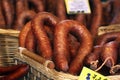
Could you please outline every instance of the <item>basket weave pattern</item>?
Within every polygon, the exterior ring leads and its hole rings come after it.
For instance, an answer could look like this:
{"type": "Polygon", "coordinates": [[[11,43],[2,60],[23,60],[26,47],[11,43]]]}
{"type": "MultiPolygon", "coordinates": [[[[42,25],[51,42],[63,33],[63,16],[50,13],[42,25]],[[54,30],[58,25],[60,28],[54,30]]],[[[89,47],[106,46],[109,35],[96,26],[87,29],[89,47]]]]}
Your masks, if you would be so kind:
{"type": "MultiPolygon", "coordinates": [[[[6,34],[6,32],[4,31],[0,31],[4,33],[1,34],[0,32],[0,66],[6,66],[16,64],[26,63],[27,64],[30,66],[30,69],[27,75],[26,75],[22,78],[18,80],[78,80],[78,76],[74,76],[66,73],[55,71],[57,70],[47,68],[47,67],[32,59],[27,56],[24,55],[18,52],[18,37],[15,36],[18,36],[18,32],[15,32],[15,35],[14,33],[13,35],[14,31],[13,33],[12,31],[12,36],[10,35],[8,35],[9,34],[8,32],[10,31],[7,31],[7,36],[2,34],[6,34]]],[[[109,80],[120,80],[120,76],[119,75],[115,75],[113,76],[107,76],[111,79],[109,80]]]]}
{"type": "Polygon", "coordinates": [[[18,49],[18,38],[11,36],[5,35],[1,35],[0,33],[0,66],[5,66],[9,65],[14,64],[13,59],[14,52],[17,52],[18,51],[17,47],[18,49]]]}

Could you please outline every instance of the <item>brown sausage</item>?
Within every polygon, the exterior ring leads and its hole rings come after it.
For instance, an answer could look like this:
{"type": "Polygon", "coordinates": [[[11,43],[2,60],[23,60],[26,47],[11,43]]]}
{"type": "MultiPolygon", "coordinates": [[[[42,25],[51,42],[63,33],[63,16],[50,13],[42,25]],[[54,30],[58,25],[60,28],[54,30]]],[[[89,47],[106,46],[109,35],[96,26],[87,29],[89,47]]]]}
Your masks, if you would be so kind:
{"type": "Polygon", "coordinates": [[[102,50],[103,45],[110,41],[114,41],[115,40],[119,37],[120,33],[120,32],[109,32],[111,33],[106,33],[97,37],[96,39],[95,46],[98,46],[98,49],[97,47],[93,49],[93,51],[87,56],[86,60],[86,64],[89,65],[94,68],[97,68],[97,65],[95,64],[96,65],[92,64],[90,64],[94,62],[97,63],[95,61],[98,61],[99,63],[100,54],[102,50]]]}
{"type": "Polygon", "coordinates": [[[45,4],[44,5],[46,6],[46,10],[44,11],[49,12],[51,12],[49,13],[55,14],[56,8],[57,0],[52,1],[54,0],[45,0],[44,2],[45,4]]]}
{"type": "Polygon", "coordinates": [[[76,37],[73,35],[69,34],[68,37],[69,47],[71,58],[71,60],[74,59],[74,58],[77,54],[77,52],[79,48],[80,44],[76,37]]]}
{"type": "Polygon", "coordinates": [[[65,4],[64,0],[57,0],[57,1],[56,5],[57,3],[56,8],[56,13],[57,17],[58,17],[62,20],[63,20],[67,19],[66,15],[66,11],[65,4]]]}
{"type": "Polygon", "coordinates": [[[113,10],[112,12],[113,8],[112,10],[112,4],[113,0],[107,0],[106,2],[102,3],[102,20],[101,25],[105,26],[109,25],[113,17],[113,10]]]}
{"type": "Polygon", "coordinates": [[[74,74],[75,74],[79,73],[82,68],[84,58],[85,58],[87,54],[91,51],[92,47],[92,38],[89,32],[85,27],[85,26],[75,21],[71,20],[64,20],[57,24],[57,27],[55,27],[54,43],[54,60],[56,65],[59,70],[66,71],[69,69],[69,73],[74,74]],[[77,36],[78,40],[82,41],[81,42],[79,49],[77,53],[77,54],[73,60],[70,65],[70,70],[68,65],[69,63],[69,50],[67,44],[68,46],[67,37],[67,36],[69,32],[70,32],[76,36],[77,36]]]}
{"type": "Polygon", "coordinates": [[[52,50],[51,46],[50,41],[46,33],[44,28],[42,27],[44,27],[44,23],[47,22],[49,22],[47,23],[53,26],[51,27],[55,27],[58,22],[59,22],[58,18],[51,14],[52,13],[45,12],[41,12],[39,13],[38,13],[32,21],[32,28],[34,32],[35,36],[38,41],[39,47],[40,52],[41,50],[41,56],[45,58],[46,59],[51,59],[52,57],[52,50]]]}
{"type": "Polygon", "coordinates": [[[120,32],[108,32],[110,33],[106,33],[97,37],[96,41],[96,45],[102,46],[106,43],[110,41],[116,40],[119,36],[120,34],[120,32]]]}
{"type": "Polygon", "coordinates": [[[32,31],[33,30],[30,30],[27,35],[25,42],[25,48],[26,48],[30,51],[35,52],[36,44],[36,40],[34,35],[32,31]]]}
{"type": "Polygon", "coordinates": [[[45,9],[45,7],[43,1],[45,0],[28,0],[28,2],[32,3],[35,7],[36,11],[35,9],[36,13],[46,10],[45,9]]]}
{"type": "Polygon", "coordinates": [[[21,47],[25,47],[25,44],[26,38],[28,34],[31,29],[31,22],[30,21],[27,23],[26,24],[20,32],[19,37],[19,46],[21,47]]]}
{"type": "Polygon", "coordinates": [[[90,68],[94,70],[97,69],[99,60],[100,60],[100,55],[102,47],[100,46],[94,46],[93,49],[93,51],[87,55],[87,57],[85,59],[85,64],[90,67],[90,68]]]}
{"type": "MultiPolygon", "coordinates": [[[[115,65],[111,67],[110,72],[110,74],[114,74],[118,72],[120,69],[120,65],[118,61],[118,64],[115,65]]],[[[119,46],[120,42],[120,37],[119,37],[115,40],[118,44],[117,48],[118,46],[117,50],[118,48],[118,56],[120,56],[120,44],[119,46]]],[[[118,60],[119,62],[119,59],[118,60]]]]}
{"type": "MultiPolygon", "coordinates": [[[[6,27],[5,21],[4,17],[2,13],[2,6],[0,6],[0,28],[1,28],[5,29],[6,27]]],[[[0,5],[2,5],[1,0],[0,1],[0,5]]]]}
{"type": "Polygon", "coordinates": [[[91,14],[92,18],[90,26],[90,31],[94,39],[97,35],[98,31],[98,27],[99,28],[102,18],[102,5],[101,0],[90,0],[92,3],[93,4],[92,8],[93,12],[92,10],[92,16],[91,14]]]}
{"type": "Polygon", "coordinates": [[[18,17],[20,13],[24,12],[24,11],[28,10],[28,4],[26,4],[27,0],[15,0],[16,2],[15,1],[15,6],[16,16],[18,17]]]}
{"type": "Polygon", "coordinates": [[[82,24],[86,25],[86,15],[84,14],[77,14],[75,18],[77,18],[74,20],[76,20],[82,24]]]}
{"type": "Polygon", "coordinates": [[[17,64],[19,65],[14,65],[10,66],[0,67],[0,75],[4,75],[9,74],[12,72],[13,72],[23,65],[24,64],[17,64]]]}
{"type": "Polygon", "coordinates": [[[113,12],[113,20],[112,18],[110,24],[119,24],[120,22],[120,10],[119,12],[120,8],[120,1],[118,0],[112,0],[112,4],[113,6],[112,5],[113,10],[112,14],[113,12]]]}
{"type": "Polygon", "coordinates": [[[109,59],[108,59],[106,63],[105,64],[106,66],[110,68],[116,64],[117,63],[118,49],[118,43],[116,41],[112,41],[107,43],[103,46],[102,53],[99,55],[101,55],[101,59],[103,62],[108,58],[111,58],[109,59]]]}
{"type": "Polygon", "coordinates": [[[26,74],[27,74],[28,70],[29,70],[29,66],[26,64],[23,65],[15,71],[12,73],[6,76],[0,78],[0,80],[9,80],[7,79],[12,80],[16,80],[22,77],[26,74]]]}
{"type": "Polygon", "coordinates": [[[9,0],[3,0],[1,1],[2,3],[2,10],[4,17],[6,25],[6,28],[11,29],[11,27],[13,23],[14,15],[12,7],[12,3],[11,5],[9,0]]]}
{"type": "Polygon", "coordinates": [[[33,18],[36,14],[34,11],[27,10],[25,11],[18,15],[20,16],[17,17],[16,24],[14,27],[14,29],[19,30],[21,30],[25,24],[33,18]]]}

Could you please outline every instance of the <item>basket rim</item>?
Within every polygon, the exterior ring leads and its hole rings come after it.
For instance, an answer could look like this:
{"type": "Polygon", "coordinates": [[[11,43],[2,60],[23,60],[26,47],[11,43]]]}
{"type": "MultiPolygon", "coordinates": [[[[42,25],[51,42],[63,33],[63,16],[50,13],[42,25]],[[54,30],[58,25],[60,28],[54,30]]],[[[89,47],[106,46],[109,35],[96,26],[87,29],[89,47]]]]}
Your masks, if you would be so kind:
{"type": "MultiPolygon", "coordinates": [[[[17,59],[28,64],[35,69],[46,76],[51,79],[58,80],[78,80],[79,78],[79,76],[75,76],[68,73],[60,72],[59,72],[54,69],[50,69],[45,66],[42,64],[38,62],[37,62],[34,60],[30,58],[25,55],[20,53],[21,52],[17,52],[15,55],[15,59],[17,59]]],[[[111,80],[120,80],[120,75],[113,75],[109,76],[105,76],[107,77],[111,80]]]]}
{"type": "Polygon", "coordinates": [[[20,31],[11,29],[0,29],[0,34],[2,35],[6,35],[16,37],[20,36],[19,35],[20,31]]]}

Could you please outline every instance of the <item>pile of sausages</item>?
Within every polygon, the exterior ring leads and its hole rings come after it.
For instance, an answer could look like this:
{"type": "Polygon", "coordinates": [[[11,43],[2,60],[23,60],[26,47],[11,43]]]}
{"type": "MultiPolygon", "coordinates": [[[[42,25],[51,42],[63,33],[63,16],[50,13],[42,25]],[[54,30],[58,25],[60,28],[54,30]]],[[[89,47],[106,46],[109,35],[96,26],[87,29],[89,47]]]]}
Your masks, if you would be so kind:
{"type": "Polygon", "coordinates": [[[120,32],[108,32],[110,33],[106,33],[101,35],[96,38],[95,43],[93,49],[89,55],[88,54],[85,61],[87,66],[88,66],[92,69],[98,71],[102,69],[103,67],[104,69],[104,66],[108,68],[109,72],[106,74],[114,74],[119,71],[119,67],[120,66],[116,65],[120,63],[119,61],[120,53],[119,48],[120,50],[120,32]]]}
{"type": "Polygon", "coordinates": [[[97,33],[99,26],[104,25],[104,26],[112,24],[118,24],[120,23],[119,16],[120,1],[118,0],[108,0],[104,3],[100,0],[89,0],[91,12],[91,14],[67,14],[66,9],[65,3],[64,0],[31,0],[0,0],[0,18],[2,21],[0,23],[0,27],[3,28],[8,28],[12,29],[21,30],[24,25],[33,18],[36,13],[42,12],[44,12],[42,11],[51,13],[56,16],[61,20],[69,19],[78,21],[88,27],[86,28],[89,30],[93,37],[94,39],[97,35],[97,33]],[[3,26],[4,25],[6,26],[3,26]]]}
{"type": "Polygon", "coordinates": [[[19,45],[20,47],[24,47],[28,49],[30,51],[32,51],[36,53],[44,58],[48,60],[52,60],[55,63],[56,67],[57,70],[71,73],[72,74],[78,74],[82,68],[83,64],[83,61],[87,54],[90,53],[91,49],[92,49],[93,41],[92,37],[90,33],[84,25],[74,20],[60,20],[59,18],[52,14],[47,12],[41,12],[37,14],[36,14],[34,18],[25,25],[21,31],[19,37],[19,45]],[[73,47],[74,43],[75,45],[77,44],[76,48],[73,47]],[[72,55],[69,53],[71,52],[73,52],[71,53],[75,55],[72,55]],[[74,49],[78,48],[77,49],[77,50],[74,49]],[[71,51],[70,50],[71,47],[71,51]],[[72,51],[73,50],[75,51],[72,51]]]}
{"type": "Polygon", "coordinates": [[[0,22],[0,24],[4,25],[3,24],[6,26],[2,27],[3,28],[12,29],[21,30],[22,26],[26,24],[25,23],[29,21],[36,13],[44,10],[44,5],[43,0],[0,0],[0,11],[1,15],[0,15],[2,18],[1,17],[2,22],[0,22]]]}
{"type": "MultiPolygon", "coordinates": [[[[113,66],[114,66],[118,63],[117,59],[119,43],[119,32],[117,33],[111,33],[102,35],[98,37],[97,35],[98,31],[98,28],[102,25],[118,24],[120,23],[118,17],[119,19],[120,5],[119,7],[120,1],[118,0],[109,0],[104,4],[99,0],[89,0],[91,10],[91,14],[75,14],[70,15],[66,13],[66,7],[64,1],[65,0],[12,0],[0,0],[1,7],[0,8],[1,12],[2,12],[6,28],[17,29],[15,30],[20,30],[19,41],[19,46],[27,48],[29,51],[34,52],[46,59],[51,60],[55,63],[56,67],[55,68],[56,70],[70,73],[75,75],[79,74],[81,70],[84,65],[88,66],[92,69],[98,71],[101,69],[102,65],[106,65],[108,67],[112,69],[111,73],[113,71],[113,66]],[[108,52],[108,47],[111,53],[112,52],[117,55],[110,54],[108,52]],[[102,62],[103,64],[99,63],[102,62]]],[[[115,67],[114,67],[115,70],[117,68],[115,67]]]]}
{"type": "Polygon", "coordinates": [[[24,76],[26,75],[29,70],[29,66],[26,64],[16,64],[18,65],[14,65],[5,67],[0,67],[0,80],[16,80],[20,79],[24,76]]]}
{"type": "Polygon", "coordinates": [[[119,63],[118,62],[118,58],[117,58],[119,54],[118,50],[120,45],[119,46],[120,38],[120,32],[114,32],[106,33],[100,36],[98,36],[95,38],[93,38],[91,33],[90,32],[86,27],[86,26],[82,24],[75,20],[68,19],[64,20],[59,19],[59,18],[52,14],[47,12],[40,12],[34,16],[33,19],[26,24],[21,31],[19,37],[19,46],[27,48],[29,51],[34,52],[38,55],[48,60],[52,60],[54,62],[56,70],[61,71],[75,75],[77,75],[80,73],[83,66],[86,66],[94,70],[99,72],[100,70],[106,66],[109,71],[111,71],[106,74],[112,74],[118,72],[115,70],[119,68],[114,66],[119,63]]]}

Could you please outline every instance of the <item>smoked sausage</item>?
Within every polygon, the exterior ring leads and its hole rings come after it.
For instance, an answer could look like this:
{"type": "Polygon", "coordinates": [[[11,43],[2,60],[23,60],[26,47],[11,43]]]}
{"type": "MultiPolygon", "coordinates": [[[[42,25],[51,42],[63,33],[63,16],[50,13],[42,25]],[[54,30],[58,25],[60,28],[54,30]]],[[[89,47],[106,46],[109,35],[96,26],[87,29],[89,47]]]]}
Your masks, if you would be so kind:
{"type": "Polygon", "coordinates": [[[9,66],[1,67],[0,68],[0,75],[5,75],[13,72],[23,65],[24,64],[18,64],[16,65],[9,66]]]}
{"type": "Polygon", "coordinates": [[[10,74],[6,76],[0,78],[0,80],[16,80],[22,77],[28,72],[29,68],[30,67],[26,64],[23,65],[17,69],[17,70],[10,74]]]}
{"type": "Polygon", "coordinates": [[[57,67],[57,69],[61,70],[66,72],[67,71],[72,74],[75,74],[79,73],[82,68],[83,64],[83,61],[87,54],[91,51],[92,47],[92,37],[88,30],[87,30],[85,26],[75,21],[71,20],[64,20],[57,24],[56,28],[55,26],[54,41],[54,60],[57,67]],[[70,58],[68,46],[67,47],[68,43],[67,40],[67,36],[69,32],[70,32],[76,36],[77,36],[78,40],[82,42],[81,43],[78,51],[77,54],[73,60],[70,65],[70,69],[69,66],[69,58],[70,58]]]}
{"type": "Polygon", "coordinates": [[[18,16],[15,24],[14,29],[19,30],[21,30],[25,24],[33,18],[36,14],[35,12],[30,10],[27,10],[19,14],[19,16],[18,16]]]}
{"type": "Polygon", "coordinates": [[[102,18],[102,5],[101,0],[90,0],[93,6],[92,7],[92,11],[93,9],[92,13],[91,17],[92,15],[92,18],[90,26],[90,31],[94,39],[97,35],[99,26],[100,26],[102,18]]]}
{"type": "Polygon", "coordinates": [[[1,1],[2,5],[1,3],[2,7],[2,10],[4,17],[6,25],[6,28],[11,29],[13,23],[14,17],[13,9],[12,8],[12,3],[11,5],[10,0],[3,0],[1,1]]]}
{"type": "Polygon", "coordinates": [[[49,38],[48,37],[46,31],[45,33],[44,24],[46,22],[52,26],[54,28],[59,21],[59,19],[55,16],[50,13],[46,12],[41,12],[39,13],[33,18],[31,24],[32,22],[32,28],[36,38],[38,41],[39,46],[38,44],[39,48],[39,49],[41,53],[41,56],[46,59],[52,59],[52,50],[49,38]]]}

